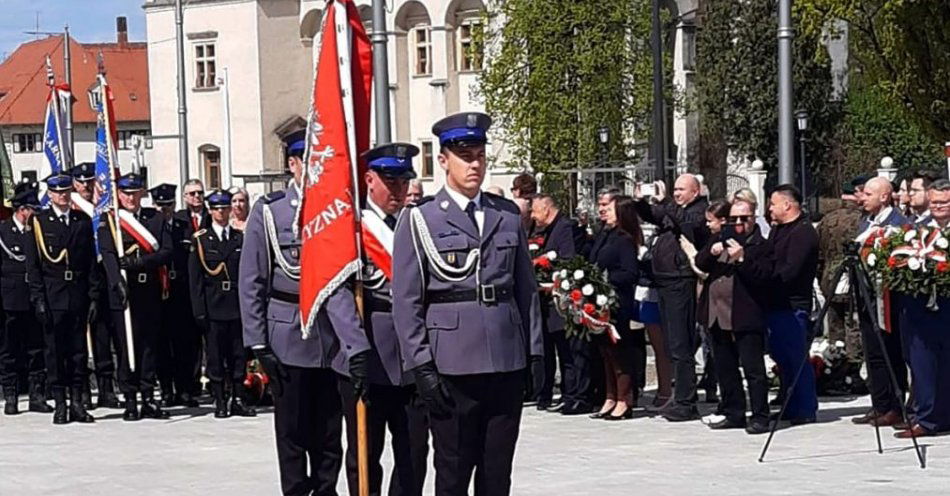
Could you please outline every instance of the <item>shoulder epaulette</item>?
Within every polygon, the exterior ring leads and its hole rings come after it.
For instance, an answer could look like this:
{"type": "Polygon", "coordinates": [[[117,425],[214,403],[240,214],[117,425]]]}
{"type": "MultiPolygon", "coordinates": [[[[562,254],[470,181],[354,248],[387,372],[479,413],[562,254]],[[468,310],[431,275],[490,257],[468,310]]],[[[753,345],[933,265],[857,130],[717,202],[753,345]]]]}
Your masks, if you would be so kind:
{"type": "Polygon", "coordinates": [[[414,203],[405,205],[408,207],[418,207],[433,200],[436,196],[425,196],[422,198],[414,203]]]}
{"type": "Polygon", "coordinates": [[[280,191],[275,191],[261,197],[261,201],[265,204],[272,203],[281,199],[285,197],[286,195],[285,191],[279,190],[280,191]]]}

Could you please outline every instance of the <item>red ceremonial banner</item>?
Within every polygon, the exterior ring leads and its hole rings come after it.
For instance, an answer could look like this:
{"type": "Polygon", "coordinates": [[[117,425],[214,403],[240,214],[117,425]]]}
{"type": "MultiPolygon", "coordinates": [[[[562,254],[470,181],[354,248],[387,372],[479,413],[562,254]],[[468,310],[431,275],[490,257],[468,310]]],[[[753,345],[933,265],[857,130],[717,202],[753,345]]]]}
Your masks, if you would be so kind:
{"type": "Polygon", "coordinates": [[[371,44],[352,0],[334,0],[328,3],[321,36],[307,136],[308,145],[304,161],[303,200],[300,208],[299,233],[301,241],[300,309],[303,335],[308,338],[319,308],[337,288],[359,269],[360,259],[355,209],[359,206],[360,191],[354,191],[354,185],[361,182],[365,165],[359,157],[369,147],[370,95],[372,80],[372,61],[371,44]]]}

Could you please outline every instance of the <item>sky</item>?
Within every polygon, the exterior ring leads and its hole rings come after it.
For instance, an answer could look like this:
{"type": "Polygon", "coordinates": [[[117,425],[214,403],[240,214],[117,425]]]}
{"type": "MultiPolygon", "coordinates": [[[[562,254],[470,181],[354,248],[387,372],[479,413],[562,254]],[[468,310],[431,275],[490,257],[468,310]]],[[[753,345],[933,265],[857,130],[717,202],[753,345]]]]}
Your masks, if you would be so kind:
{"type": "Polygon", "coordinates": [[[115,33],[115,17],[124,16],[128,17],[129,41],[145,41],[145,16],[142,7],[144,0],[0,0],[0,59],[6,59],[21,43],[35,39],[35,35],[24,34],[25,31],[37,31],[37,14],[39,14],[39,31],[61,32],[68,23],[72,37],[81,43],[106,42],[114,42],[116,38],[115,33]]]}

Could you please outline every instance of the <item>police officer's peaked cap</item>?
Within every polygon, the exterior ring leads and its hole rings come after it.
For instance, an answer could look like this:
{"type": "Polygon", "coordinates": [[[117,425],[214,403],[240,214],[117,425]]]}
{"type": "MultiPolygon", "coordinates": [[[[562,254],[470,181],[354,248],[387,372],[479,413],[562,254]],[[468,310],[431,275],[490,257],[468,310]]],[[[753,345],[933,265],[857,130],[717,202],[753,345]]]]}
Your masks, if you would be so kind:
{"type": "Polygon", "coordinates": [[[172,184],[164,183],[149,189],[149,191],[153,204],[162,206],[174,204],[176,200],[175,195],[177,186],[172,184]]]}
{"type": "Polygon", "coordinates": [[[231,204],[232,194],[225,190],[215,190],[206,198],[209,208],[213,209],[222,208],[230,208],[231,204]]]}
{"type": "Polygon", "coordinates": [[[464,146],[487,143],[487,132],[492,123],[492,119],[486,114],[478,112],[463,112],[450,115],[436,122],[432,128],[433,134],[438,137],[442,147],[457,146],[464,146]]]}
{"type": "Polygon", "coordinates": [[[290,134],[284,138],[284,142],[287,148],[287,152],[288,156],[293,156],[302,157],[306,146],[306,133],[304,129],[290,134]]]}
{"type": "Polygon", "coordinates": [[[413,144],[397,142],[378,146],[363,153],[362,157],[366,160],[370,169],[386,177],[405,179],[415,179],[416,174],[412,166],[412,158],[419,154],[419,149],[413,144]]]}
{"type": "Polygon", "coordinates": [[[144,180],[142,176],[133,172],[131,172],[119,177],[117,181],[117,185],[118,189],[127,192],[135,192],[144,189],[144,180]]]}
{"type": "Polygon", "coordinates": [[[57,173],[54,173],[44,179],[48,189],[51,191],[67,191],[73,189],[73,178],[71,175],[61,172],[57,173]]]}
{"type": "Polygon", "coordinates": [[[94,180],[96,176],[95,166],[95,162],[84,162],[74,166],[69,170],[69,174],[76,180],[82,182],[94,180]]]}
{"type": "Polygon", "coordinates": [[[36,182],[25,180],[15,185],[13,198],[11,200],[11,204],[14,208],[18,208],[24,206],[39,208],[40,204],[38,197],[38,185],[36,182]]]}

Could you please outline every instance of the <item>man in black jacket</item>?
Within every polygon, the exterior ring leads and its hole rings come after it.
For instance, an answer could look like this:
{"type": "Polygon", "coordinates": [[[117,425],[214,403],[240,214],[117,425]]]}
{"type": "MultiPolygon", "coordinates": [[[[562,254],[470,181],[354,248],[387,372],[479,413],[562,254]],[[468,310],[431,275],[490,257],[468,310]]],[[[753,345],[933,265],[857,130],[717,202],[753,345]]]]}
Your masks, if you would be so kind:
{"type": "MultiPolygon", "coordinates": [[[[590,405],[585,396],[588,386],[584,381],[589,381],[586,369],[588,362],[588,346],[583,340],[567,338],[565,332],[565,321],[554,306],[549,291],[542,289],[540,300],[542,308],[542,324],[544,331],[545,365],[544,382],[537,394],[537,410],[563,410],[566,414],[577,413],[589,413],[590,405]],[[560,405],[552,406],[552,399],[555,374],[558,362],[560,363],[562,396],[560,405]]],[[[540,242],[539,251],[542,257],[548,257],[552,252],[555,258],[548,260],[553,264],[555,260],[570,259],[576,255],[571,220],[561,213],[553,199],[548,195],[538,195],[533,198],[531,205],[531,216],[536,228],[534,240],[540,242]]]]}
{"type": "Polygon", "coordinates": [[[764,294],[768,291],[761,276],[754,270],[753,262],[767,255],[765,241],[756,225],[755,210],[749,202],[737,201],[731,207],[728,222],[721,233],[714,236],[696,256],[696,266],[709,274],[705,282],[698,309],[698,319],[711,334],[717,378],[722,392],[723,411],[726,418],[709,426],[713,429],[745,428],[750,435],[768,432],[769,409],[768,402],[768,385],[763,357],[766,322],[764,294]],[[740,363],[748,385],[752,416],[746,423],[746,399],[739,368],[740,363]]]}
{"type": "Polygon", "coordinates": [[[659,191],[653,205],[643,199],[636,201],[636,207],[641,219],[657,226],[659,233],[651,250],[653,275],[658,289],[661,320],[667,341],[673,366],[675,384],[674,404],[661,414],[669,421],[684,421],[700,419],[695,403],[696,381],[694,354],[698,346],[698,334],[696,330],[696,290],[697,278],[690,265],[689,259],[680,246],[679,237],[683,236],[695,246],[704,246],[709,236],[705,223],[705,211],[709,202],[699,196],[701,185],[693,174],[682,174],[675,182],[672,201],[659,191]]]}

